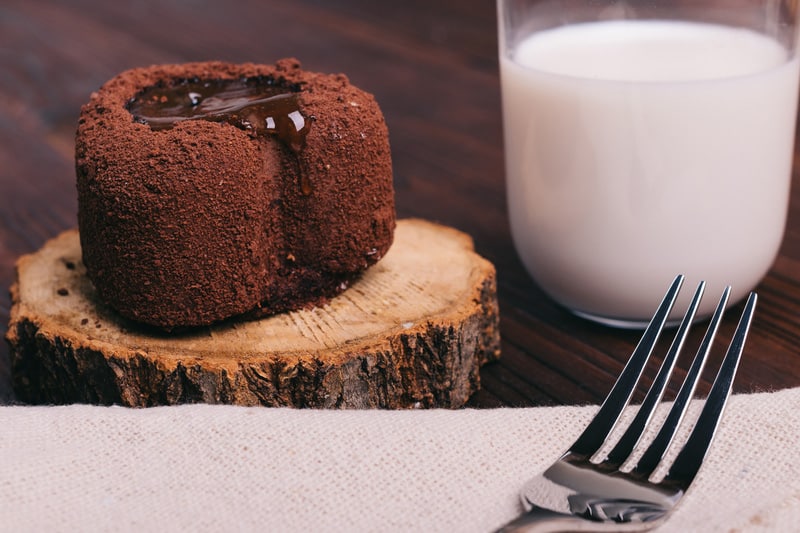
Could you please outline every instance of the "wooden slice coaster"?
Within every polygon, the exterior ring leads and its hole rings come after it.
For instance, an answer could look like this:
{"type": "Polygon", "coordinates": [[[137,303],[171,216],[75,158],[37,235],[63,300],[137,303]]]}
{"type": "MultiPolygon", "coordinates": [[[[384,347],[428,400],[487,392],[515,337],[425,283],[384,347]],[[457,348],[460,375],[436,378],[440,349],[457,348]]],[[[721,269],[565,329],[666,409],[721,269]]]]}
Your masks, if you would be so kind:
{"type": "Polygon", "coordinates": [[[78,230],[67,231],[44,245],[38,252],[21,258],[17,264],[17,281],[11,289],[13,304],[8,334],[15,391],[20,401],[36,403],[87,403],[147,406],[197,402],[248,405],[342,408],[460,407],[479,387],[479,366],[499,356],[498,312],[494,266],[474,252],[471,238],[457,230],[417,219],[399,221],[391,251],[350,288],[324,306],[251,321],[231,321],[182,333],[162,333],[121,318],[97,300],[82,263],[78,230]]]}

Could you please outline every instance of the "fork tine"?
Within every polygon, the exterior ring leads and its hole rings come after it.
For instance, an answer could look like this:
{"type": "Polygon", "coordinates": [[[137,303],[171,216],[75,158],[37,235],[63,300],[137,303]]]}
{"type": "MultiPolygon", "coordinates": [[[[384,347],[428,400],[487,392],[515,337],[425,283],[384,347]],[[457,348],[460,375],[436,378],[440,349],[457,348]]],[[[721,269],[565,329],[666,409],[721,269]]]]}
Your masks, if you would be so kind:
{"type": "Polygon", "coordinates": [[[686,443],[671,467],[665,479],[680,485],[686,488],[690,485],[700,468],[710,447],[730,393],[757,302],[757,297],[756,293],[751,293],[748,299],[728,350],[710,391],[703,409],[697,420],[696,424],[686,443]]]}
{"type": "Polygon", "coordinates": [[[631,424],[603,462],[603,466],[607,468],[619,468],[627,459],[643,436],[644,431],[654,412],[663,394],[665,387],[674,368],[678,355],[682,349],[703,294],[706,282],[701,282],[698,286],[689,307],[684,316],[668,352],[661,365],[657,375],[631,424]]]}
{"type": "MultiPolygon", "coordinates": [[[[724,291],[676,401],[658,435],[645,454],[655,457],[655,465],[643,475],[616,469],[606,470],[607,463],[593,463],[594,445],[602,446],[627,403],[663,326],[684,278],[680,275],[674,282],[625,368],[598,412],[572,447],[542,472],[524,485],[520,494],[525,511],[498,531],[640,531],[652,529],[664,522],[687,491],[705,459],[729,396],[756,304],[756,295],[751,294],[706,402],[688,439],[664,479],[659,482],[651,478],[683,417],[684,403],[688,403],[716,333],[730,293],[729,287],[724,291]]],[[[647,397],[660,395],[661,381],[670,381],[664,368],[674,364],[666,360],[673,355],[668,353],[647,397]]],[[[701,283],[679,329],[688,329],[703,288],[701,283]]],[[[685,331],[678,331],[670,349],[676,357],[685,336],[685,331]]]]}
{"type": "Polygon", "coordinates": [[[686,411],[705,363],[715,337],[730,294],[730,289],[728,285],[723,293],[691,366],[668,414],[655,438],[632,470],[632,474],[638,476],[650,476],[659,464],[674,437],[686,411]]]}
{"type": "Polygon", "coordinates": [[[569,453],[580,455],[591,456],[599,449],[618,420],[622,412],[629,402],[632,394],[673,306],[684,279],[684,275],[680,275],[675,278],[660,305],[619,377],[597,413],[570,448],[569,453]]]}

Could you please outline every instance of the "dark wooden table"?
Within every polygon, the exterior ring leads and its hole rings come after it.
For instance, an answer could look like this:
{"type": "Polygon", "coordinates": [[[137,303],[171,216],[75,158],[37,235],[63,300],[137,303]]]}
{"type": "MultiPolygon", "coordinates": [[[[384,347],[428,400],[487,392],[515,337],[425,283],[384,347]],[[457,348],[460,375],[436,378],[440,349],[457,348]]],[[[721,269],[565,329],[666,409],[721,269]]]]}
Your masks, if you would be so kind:
{"type": "MultiPolygon", "coordinates": [[[[501,361],[486,366],[481,374],[483,388],[471,400],[473,407],[522,406],[595,402],[603,398],[638,338],[638,333],[613,330],[578,319],[548,300],[527,275],[512,246],[507,219],[496,42],[495,0],[426,1],[316,0],[259,0],[220,2],[197,0],[156,0],[103,2],[96,0],[4,0],[0,6],[0,287],[11,285],[17,256],[36,250],[45,240],[76,224],[73,142],[79,108],[102,83],[124,69],[158,63],[216,59],[228,61],[269,63],[286,56],[298,57],[309,70],[346,73],[355,84],[377,96],[391,131],[398,216],[421,217],[454,226],[472,235],[478,251],[497,265],[503,342],[501,361]]],[[[734,390],[744,392],[800,387],[800,176],[796,170],[787,232],[778,260],[758,289],[761,301],[734,390]]],[[[0,347],[0,403],[13,402],[7,347],[0,347]]],[[[5,333],[10,303],[6,289],[0,295],[0,333],[5,333]]],[[[732,315],[720,334],[727,339],[734,325],[732,315]]]]}

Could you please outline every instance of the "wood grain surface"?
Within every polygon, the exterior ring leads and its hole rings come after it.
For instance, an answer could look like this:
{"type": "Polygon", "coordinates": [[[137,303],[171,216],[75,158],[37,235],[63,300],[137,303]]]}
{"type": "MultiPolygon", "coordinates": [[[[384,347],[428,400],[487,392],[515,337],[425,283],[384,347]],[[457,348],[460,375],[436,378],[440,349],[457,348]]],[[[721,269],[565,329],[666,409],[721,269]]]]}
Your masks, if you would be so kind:
{"type": "Polygon", "coordinates": [[[494,266],[474,252],[471,238],[458,230],[419,219],[398,220],[393,246],[382,260],[354,282],[347,291],[318,306],[251,320],[227,321],[211,326],[167,333],[124,319],[100,302],[83,264],[78,230],[65,231],[19,261],[17,282],[12,286],[12,308],[8,336],[15,393],[20,400],[40,404],[90,403],[138,407],[196,403],[359,409],[370,408],[397,409],[463,406],[478,388],[480,367],[498,355],[500,342],[494,266]]]}
{"type": "MultiPolygon", "coordinates": [[[[73,159],[74,134],[79,108],[102,83],[124,69],[157,63],[216,59],[234,62],[272,62],[287,55],[299,58],[307,69],[346,73],[355,84],[377,96],[390,128],[399,217],[422,217],[460,229],[473,237],[477,251],[497,267],[503,356],[481,370],[482,388],[468,403],[474,407],[523,406],[596,402],[603,398],[636,342],[639,333],[614,330],[576,318],[549,300],[530,279],[514,251],[507,220],[497,56],[495,2],[491,0],[373,2],[368,0],[261,0],[221,2],[194,0],[101,2],[96,0],[4,0],[0,6],[0,286],[10,287],[16,257],[33,251],[64,229],[77,225],[73,159]]],[[[759,286],[760,303],[734,391],[742,392],[800,386],[800,175],[796,169],[787,230],[780,255],[766,279],[759,286]]],[[[13,402],[6,345],[0,346],[0,403],[13,402]]],[[[0,293],[0,333],[4,333],[10,306],[6,289],[0,293]]],[[[721,333],[722,340],[729,339],[736,313],[730,313],[721,333]]],[[[705,375],[700,390],[708,390],[710,377],[705,375]]]]}

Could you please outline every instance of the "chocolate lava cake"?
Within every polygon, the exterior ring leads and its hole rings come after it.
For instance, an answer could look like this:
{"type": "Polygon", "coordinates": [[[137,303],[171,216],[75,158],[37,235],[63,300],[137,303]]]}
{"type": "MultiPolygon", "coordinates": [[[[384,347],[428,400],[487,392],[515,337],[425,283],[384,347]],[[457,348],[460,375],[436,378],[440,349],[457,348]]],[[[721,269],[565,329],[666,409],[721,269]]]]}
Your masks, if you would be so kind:
{"type": "Polygon", "coordinates": [[[76,139],[76,164],[79,206],[78,218],[83,261],[100,298],[125,317],[164,329],[206,325],[238,315],[257,317],[319,303],[345,289],[352,280],[386,253],[392,242],[395,220],[390,151],[386,123],[373,97],[350,84],[345,76],[305,72],[295,59],[285,59],[272,66],[213,62],[156,66],[127,71],[107,82],[82,108],[76,139]]]}

